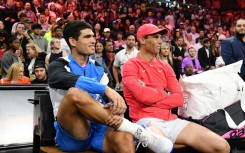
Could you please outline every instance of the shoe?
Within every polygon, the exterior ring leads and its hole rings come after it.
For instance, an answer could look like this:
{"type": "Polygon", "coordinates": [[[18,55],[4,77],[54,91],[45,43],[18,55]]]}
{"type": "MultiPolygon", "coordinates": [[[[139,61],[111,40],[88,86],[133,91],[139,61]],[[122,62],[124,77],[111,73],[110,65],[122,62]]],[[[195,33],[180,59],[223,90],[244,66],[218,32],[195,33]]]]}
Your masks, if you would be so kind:
{"type": "Polygon", "coordinates": [[[147,147],[151,150],[156,153],[171,153],[173,149],[174,145],[173,145],[172,141],[171,141],[165,137],[161,136],[157,134],[156,134],[146,127],[143,126],[147,132],[148,133],[147,137],[143,138],[140,140],[139,141],[138,146],[137,144],[136,151],[137,149],[141,143],[143,147],[147,147]]]}

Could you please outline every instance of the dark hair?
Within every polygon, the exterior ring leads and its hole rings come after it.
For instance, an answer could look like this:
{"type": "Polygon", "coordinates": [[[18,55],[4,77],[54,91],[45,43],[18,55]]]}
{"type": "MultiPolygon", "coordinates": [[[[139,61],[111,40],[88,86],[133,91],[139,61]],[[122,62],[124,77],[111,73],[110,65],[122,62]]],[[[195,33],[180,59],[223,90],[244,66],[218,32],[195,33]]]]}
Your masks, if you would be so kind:
{"type": "Polygon", "coordinates": [[[136,36],[132,33],[127,33],[125,36],[126,40],[129,36],[134,36],[134,37],[136,36]]]}
{"type": "Polygon", "coordinates": [[[53,31],[57,31],[55,30],[60,29],[62,30],[62,27],[60,26],[56,26],[53,31]]]}
{"type": "Polygon", "coordinates": [[[13,41],[17,40],[18,38],[15,36],[13,36],[9,38],[7,42],[8,42],[7,45],[10,49],[10,47],[13,41]]]}
{"type": "Polygon", "coordinates": [[[203,40],[203,44],[210,42],[211,42],[210,39],[206,38],[203,40]]]}
{"type": "Polygon", "coordinates": [[[42,28],[41,24],[35,23],[31,26],[31,28],[32,30],[37,29],[42,29],[42,28]]]}
{"type": "Polygon", "coordinates": [[[75,20],[77,21],[71,21],[66,24],[64,28],[63,34],[64,38],[69,46],[70,48],[71,46],[69,42],[69,38],[71,37],[75,39],[76,40],[78,40],[78,38],[81,34],[81,32],[80,31],[85,29],[89,29],[93,30],[92,26],[89,23],[81,21],[75,20]]]}
{"type": "Polygon", "coordinates": [[[15,36],[13,36],[8,39],[8,44],[10,45],[14,40],[19,39],[15,36]]]}
{"type": "Polygon", "coordinates": [[[26,17],[28,16],[24,13],[20,13],[19,15],[19,19],[24,18],[22,17],[26,17]]]}

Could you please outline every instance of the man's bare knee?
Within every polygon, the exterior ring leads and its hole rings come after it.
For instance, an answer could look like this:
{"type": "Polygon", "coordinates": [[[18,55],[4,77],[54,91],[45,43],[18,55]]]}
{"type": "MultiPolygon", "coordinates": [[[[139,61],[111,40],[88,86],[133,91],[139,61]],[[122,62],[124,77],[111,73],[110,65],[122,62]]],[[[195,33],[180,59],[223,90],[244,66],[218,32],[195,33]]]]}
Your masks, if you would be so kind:
{"type": "Polygon", "coordinates": [[[115,144],[115,147],[118,149],[115,149],[119,152],[122,152],[131,153],[135,152],[134,142],[134,138],[133,138],[132,134],[125,132],[121,132],[117,137],[115,141],[114,140],[115,144]]]}
{"type": "Polygon", "coordinates": [[[214,152],[221,153],[229,153],[230,151],[230,146],[226,140],[223,140],[217,143],[216,144],[214,150],[214,152]]]}
{"type": "Polygon", "coordinates": [[[80,89],[76,88],[70,88],[67,93],[66,96],[66,98],[75,103],[75,104],[77,103],[81,104],[82,103],[87,101],[85,99],[89,97],[90,98],[92,97],[86,92],[80,89]]]}

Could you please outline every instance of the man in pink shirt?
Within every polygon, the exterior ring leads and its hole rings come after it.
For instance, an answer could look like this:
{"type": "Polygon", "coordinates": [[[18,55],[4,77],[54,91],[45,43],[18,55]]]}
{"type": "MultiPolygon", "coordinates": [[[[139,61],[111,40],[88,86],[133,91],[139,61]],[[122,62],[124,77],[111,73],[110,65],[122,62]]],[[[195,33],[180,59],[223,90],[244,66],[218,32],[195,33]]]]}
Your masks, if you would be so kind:
{"type": "Polygon", "coordinates": [[[130,116],[133,122],[146,126],[154,132],[160,135],[164,135],[174,143],[179,144],[183,144],[192,147],[200,152],[224,153],[228,153],[230,150],[229,144],[221,137],[202,126],[185,120],[180,119],[175,115],[171,113],[171,109],[177,107],[182,106],[184,101],[183,94],[173,71],[169,65],[157,59],[155,56],[159,51],[162,40],[162,33],[166,33],[166,29],[160,29],[156,26],[152,24],[145,24],[139,28],[137,32],[137,39],[140,47],[140,51],[136,58],[131,59],[126,63],[124,64],[123,73],[124,96],[129,106],[130,116]]]}

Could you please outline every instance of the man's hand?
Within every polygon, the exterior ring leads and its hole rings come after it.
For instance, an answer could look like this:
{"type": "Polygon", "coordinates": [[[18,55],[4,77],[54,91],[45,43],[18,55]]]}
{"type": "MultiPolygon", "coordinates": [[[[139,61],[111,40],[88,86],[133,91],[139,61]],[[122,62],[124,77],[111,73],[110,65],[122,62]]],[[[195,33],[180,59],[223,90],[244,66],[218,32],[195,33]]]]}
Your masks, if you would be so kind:
{"type": "Polygon", "coordinates": [[[124,116],[122,115],[115,115],[111,114],[105,121],[105,125],[106,124],[112,127],[117,127],[122,123],[124,116]]]}
{"type": "MultiPolygon", "coordinates": [[[[111,107],[112,114],[117,115],[123,115],[125,112],[127,108],[124,100],[121,95],[116,92],[116,91],[112,89],[107,86],[105,90],[105,94],[113,104],[112,105],[112,109],[111,107]]],[[[109,106],[105,105],[105,109],[106,108],[109,106]]]]}

